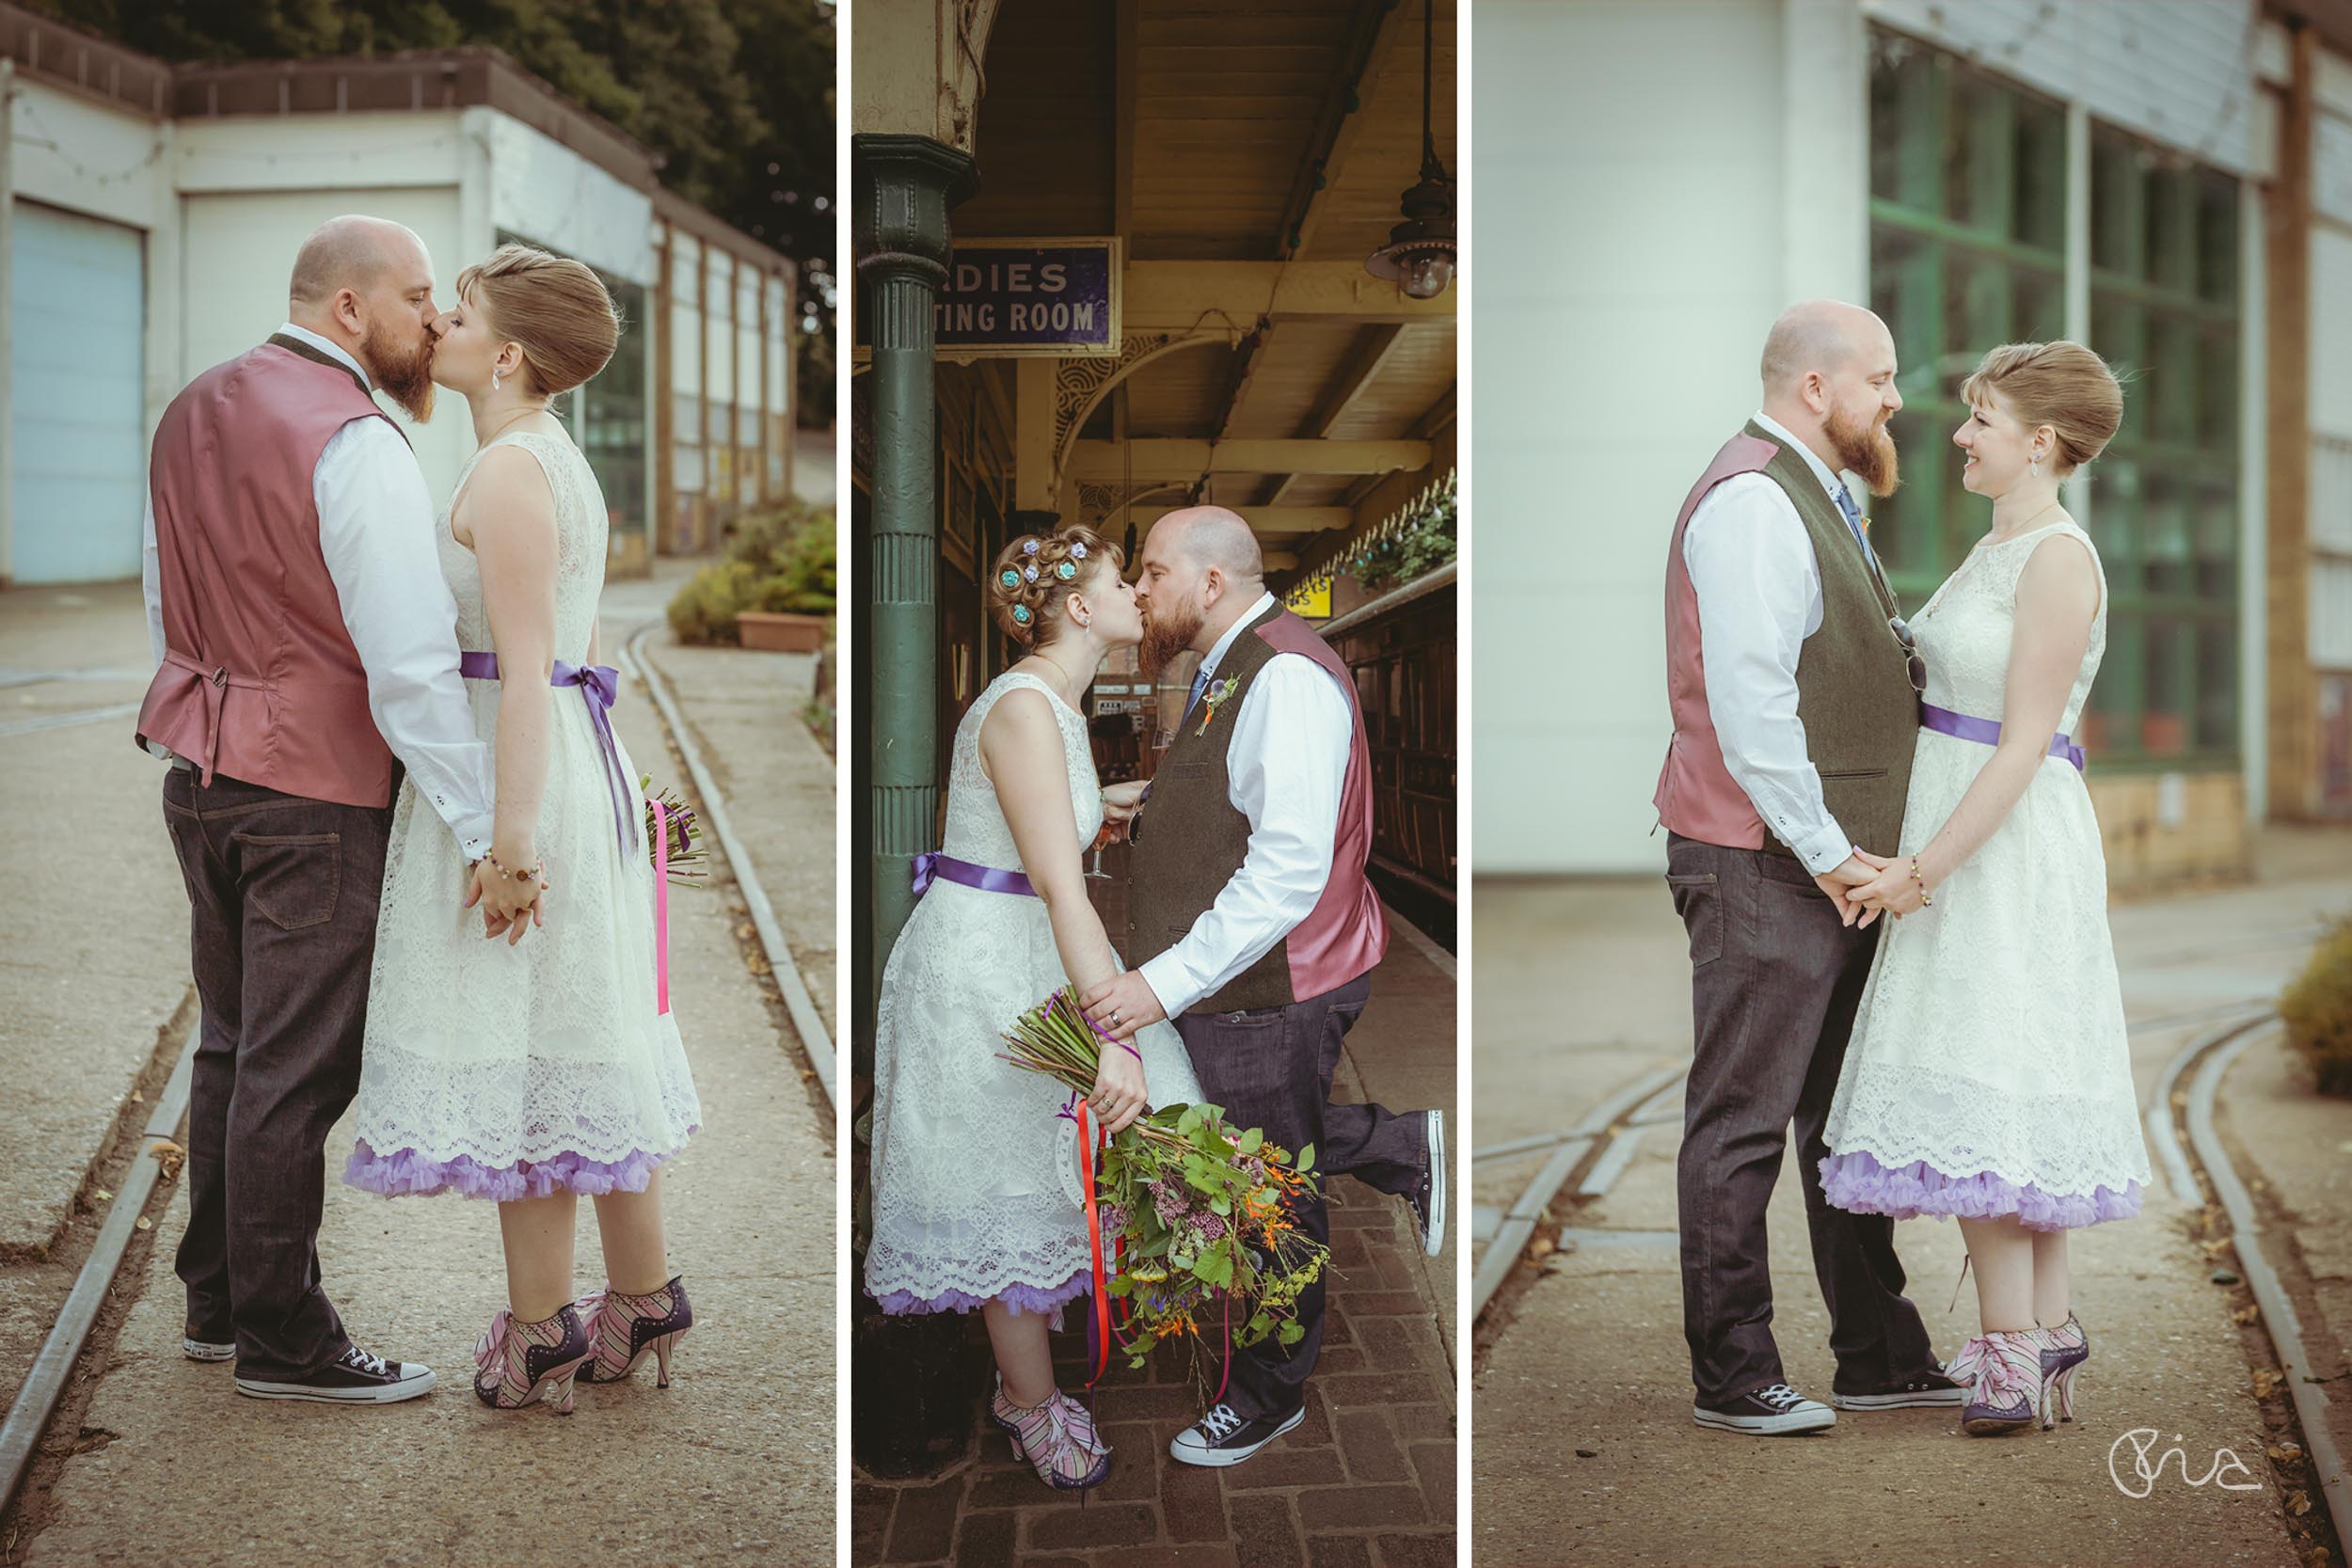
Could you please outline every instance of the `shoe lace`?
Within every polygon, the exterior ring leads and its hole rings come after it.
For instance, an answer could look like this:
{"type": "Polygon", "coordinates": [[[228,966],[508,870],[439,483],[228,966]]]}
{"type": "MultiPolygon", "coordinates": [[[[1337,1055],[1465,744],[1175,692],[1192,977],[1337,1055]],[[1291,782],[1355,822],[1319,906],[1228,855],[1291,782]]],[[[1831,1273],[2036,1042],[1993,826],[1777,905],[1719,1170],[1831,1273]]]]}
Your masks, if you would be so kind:
{"type": "Polygon", "coordinates": [[[342,1359],[344,1364],[372,1376],[389,1376],[389,1366],[386,1359],[362,1350],[355,1345],[346,1350],[342,1359]]]}
{"type": "Polygon", "coordinates": [[[1244,1424],[1243,1419],[1229,1404],[1219,1403],[1212,1408],[1201,1419],[1200,1426],[1212,1441],[1222,1441],[1231,1436],[1244,1424]]]}
{"type": "Polygon", "coordinates": [[[2032,1402],[2039,1390],[2040,1359],[2029,1331],[1987,1334],[1968,1340],[1951,1364],[1947,1375],[1971,1386],[1970,1403],[2002,1410],[2032,1402]]]}
{"type": "Polygon", "coordinates": [[[1759,1391],[1756,1397],[1780,1411],[1785,1412],[1804,1402],[1804,1397],[1789,1386],[1784,1384],[1772,1386],[1759,1391]]]}

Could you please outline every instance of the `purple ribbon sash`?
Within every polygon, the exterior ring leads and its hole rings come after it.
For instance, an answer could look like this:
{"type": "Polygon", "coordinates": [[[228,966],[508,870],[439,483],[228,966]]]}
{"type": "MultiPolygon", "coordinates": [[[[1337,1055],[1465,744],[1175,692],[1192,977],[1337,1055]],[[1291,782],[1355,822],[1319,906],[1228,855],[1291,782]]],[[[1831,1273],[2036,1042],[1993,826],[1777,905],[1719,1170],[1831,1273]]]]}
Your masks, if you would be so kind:
{"type": "Polygon", "coordinates": [[[1035,896],[1034,890],[1028,879],[1023,874],[975,864],[933,851],[916,856],[913,870],[913,893],[919,898],[938,878],[984,891],[1035,896]]]}
{"type": "MultiPolygon", "coordinates": [[[[630,807],[634,797],[609,719],[609,711],[618,696],[619,671],[608,665],[580,666],[560,659],[553,662],[549,684],[553,687],[580,689],[601,749],[609,791],[613,804],[617,840],[624,855],[633,852],[638,842],[630,807]]],[[[460,652],[460,674],[467,679],[501,680],[497,656],[492,652],[460,652]]]]}
{"type": "MultiPolygon", "coordinates": [[[[1963,739],[1990,746],[1998,745],[2003,728],[1999,722],[1972,717],[1923,703],[1921,706],[1921,727],[1963,739]]],[[[2072,743],[2068,736],[2061,733],[2054,736],[2048,754],[2063,759],[2081,771],[2085,770],[2086,759],[2083,748],[2072,743]]]]}

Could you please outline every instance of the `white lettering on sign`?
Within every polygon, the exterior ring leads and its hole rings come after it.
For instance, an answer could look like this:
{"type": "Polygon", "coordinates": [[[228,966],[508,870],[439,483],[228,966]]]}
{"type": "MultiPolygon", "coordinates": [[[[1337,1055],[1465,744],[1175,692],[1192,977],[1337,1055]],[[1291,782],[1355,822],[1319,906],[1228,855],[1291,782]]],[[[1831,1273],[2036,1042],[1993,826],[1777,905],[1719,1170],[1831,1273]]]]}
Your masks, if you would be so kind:
{"type": "Polygon", "coordinates": [[[1009,329],[1016,332],[1026,330],[1089,331],[1094,329],[1095,311],[1092,303],[1057,302],[1051,305],[1012,303],[1009,308],[1009,329]]]}
{"type": "Polygon", "coordinates": [[[956,293],[1059,293],[1068,288],[1067,267],[1061,262],[1033,263],[1025,261],[979,262],[961,260],[954,265],[948,292],[956,293]]]}

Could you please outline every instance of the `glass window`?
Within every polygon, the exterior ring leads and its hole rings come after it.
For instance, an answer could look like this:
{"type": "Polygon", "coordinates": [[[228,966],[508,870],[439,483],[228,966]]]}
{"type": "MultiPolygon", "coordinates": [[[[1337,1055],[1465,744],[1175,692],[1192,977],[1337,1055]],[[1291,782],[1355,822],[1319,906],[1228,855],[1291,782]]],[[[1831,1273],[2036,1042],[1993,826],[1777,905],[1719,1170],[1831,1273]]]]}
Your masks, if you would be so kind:
{"type": "MultiPolygon", "coordinates": [[[[2237,646],[2240,269],[2239,186],[2235,179],[2118,130],[2093,126],[2089,203],[2091,344],[2126,378],[2126,414],[2121,433],[2091,474],[2090,525],[2110,583],[2108,647],[2080,738],[2105,761],[2169,766],[2232,763],[2238,750],[2237,646]]],[[[1902,490],[1873,505],[1873,540],[1906,601],[1917,605],[1963,559],[1988,522],[1984,500],[1965,493],[1950,435],[1965,414],[1957,388],[1985,350],[2003,342],[2060,338],[2065,326],[2067,173],[2065,109],[2035,93],[1909,38],[1876,32],[1870,94],[1871,297],[1896,337],[1906,408],[1889,427],[1902,453],[1902,490]]]]}
{"type": "Polygon", "coordinates": [[[2110,591],[2108,669],[2128,646],[2139,681],[2124,683],[2107,748],[2115,759],[2170,765],[2229,762],[2238,754],[2238,499],[2240,348],[2238,185],[2234,180],[2124,132],[2102,125],[2093,127],[2092,199],[2098,225],[2118,230],[2110,244],[2094,244],[2090,282],[2094,343],[2126,378],[2126,417],[2092,478],[2110,591]]]}

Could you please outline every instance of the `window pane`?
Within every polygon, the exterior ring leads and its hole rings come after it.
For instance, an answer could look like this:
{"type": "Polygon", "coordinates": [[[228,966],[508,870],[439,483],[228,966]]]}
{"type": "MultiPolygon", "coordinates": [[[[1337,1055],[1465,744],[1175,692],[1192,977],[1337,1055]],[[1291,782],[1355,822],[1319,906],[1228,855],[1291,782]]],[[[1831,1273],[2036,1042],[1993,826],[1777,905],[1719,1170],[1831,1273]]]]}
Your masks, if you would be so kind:
{"type": "Polygon", "coordinates": [[[2198,293],[2204,300],[2234,308],[2238,289],[2239,259],[2238,193],[2235,182],[2209,171],[2200,175],[2198,197],[2198,293]]]}
{"type": "Polygon", "coordinates": [[[2189,696],[2185,666],[2191,648],[2185,628],[2173,617],[2151,615],[2147,622],[2144,647],[2144,703],[2140,726],[2142,749],[2152,757],[2178,757],[2187,751],[2189,696]]]}
{"type": "Polygon", "coordinates": [[[2229,751],[2236,747],[2237,679],[2237,649],[2234,625],[2208,619],[2199,625],[2197,658],[2198,702],[2195,744],[2200,750],[2229,751]]]}
{"type": "Polygon", "coordinates": [[[2190,593],[2190,534],[2187,499],[2184,485],[2174,475],[2160,468],[2148,474],[2141,529],[2142,588],[2150,597],[2178,596],[2190,593]]]}

